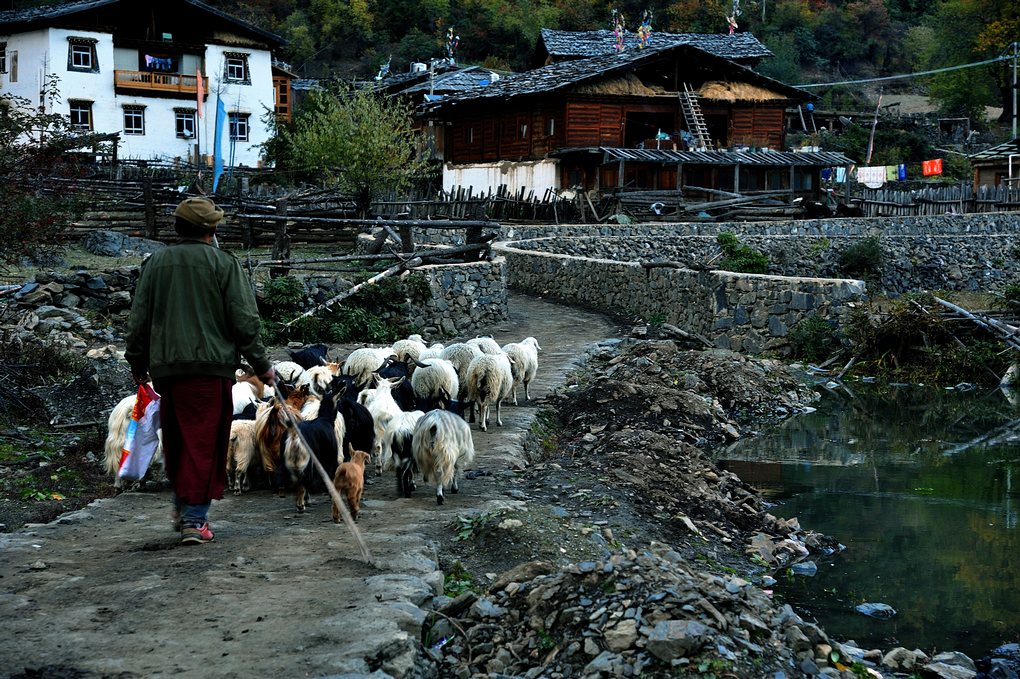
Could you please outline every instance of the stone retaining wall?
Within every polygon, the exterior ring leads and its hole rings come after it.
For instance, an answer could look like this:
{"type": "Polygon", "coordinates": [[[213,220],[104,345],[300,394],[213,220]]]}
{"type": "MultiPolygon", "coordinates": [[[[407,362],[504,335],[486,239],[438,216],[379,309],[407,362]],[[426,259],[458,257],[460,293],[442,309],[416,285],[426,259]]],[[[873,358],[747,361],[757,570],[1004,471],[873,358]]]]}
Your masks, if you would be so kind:
{"type": "MultiPolygon", "coordinates": [[[[868,280],[873,293],[895,296],[916,290],[996,290],[1016,281],[1016,273],[1020,267],[1020,245],[1014,235],[997,233],[979,235],[905,235],[877,236],[884,260],[880,275],[868,280]]],[[[696,268],[717,260],[719,249],[714,236],[688,236],[682,238],[648,235],[632,237],[555,237],[529,241],[528,249],[579,257],[604,258],[616,261],[672,261],[696,268]]],[[[777,236],[751,236],[740,234],[739,241],[766,254],[769,259],[769,274],[777,276],[824,278],[847,278],[840,263],[841,254],[862,241],[861,237],[777,236]]]]}
{"type": "Polygon", "coordinates": [[[788,331],[806,317],[817,315],[842,321],[855,303],[865,297],[865,283],[856,280],[783,277],[661,267],[646,269],[637,262],[549,253],[538,250],[540,241],[499,242],[493,248],[507,258],[508,283],[515,288],[618,315],[639,316],[647,320],[657,317],[689,332],[701,334],[718,347],[756,354],[765,351],[785,353],[789,348],[788,331]]]}
{"type": "Polygon", "coordinates": [[[431,265],[419,267],[415,270],[427,276],[432,293],[431,298],[419,308],[412,305],[407,319],[413,326],[421,328],[427,338],[448,337],[472,334],[484,327],[508,319],[507,294],[507,262],[502,256],[489,261],[474,262],[467,264],[431,265]]]}

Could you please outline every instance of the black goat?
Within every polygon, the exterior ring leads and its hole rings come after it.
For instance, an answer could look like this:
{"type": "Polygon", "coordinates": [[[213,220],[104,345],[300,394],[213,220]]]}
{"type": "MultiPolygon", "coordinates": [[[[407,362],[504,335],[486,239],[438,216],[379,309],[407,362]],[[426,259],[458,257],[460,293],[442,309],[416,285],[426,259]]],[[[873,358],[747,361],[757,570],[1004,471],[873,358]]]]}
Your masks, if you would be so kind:
{"type": "Polygon", "coordinates": [[[375,450],[375,430],[374,419],[366,407],[359,403],[343,398],[338,405],[338,411],[344,419],[345,431],[343,444],[344,462],[348,461],[348,451],[352,448],[356,450],[369,451],[375,450]]]}
{"type": "Polygon", "coordinates": [[[244,407],[240,413],[234,414],[232,420],[255,420],[256,418],[257,406],[255,402],[251,402],[244,407]]]}
{"type": "Polygon", "coordinates": [[[314,420],[298,422],[297,429],[307,448],[288,433],[282,442],[283,462],[281,469],[285,468],[290,480],[296,487],[295,501],[298,512],[304,512],[306,504],[306,487],[316,485],[317,476],[309,453],[313,454],[325,470],[328,477],[332,479],[339,464],[340,443],[336,432],[337,402],[342,396],[343,385],[331,383],[321,399],[317,416],[314,420]]]}
{"type": "Polygon", "coordinates": [[[833,215],[832,209],[826,204],[818,201],[806,201],[801,198],[797,198],[793,202],[803,208],[806,218],[814,219],[832,217],[833,215]]]}
{"type": "Polygon", "coordinates": [[[297,350],[288,350],[291,360],[307,370],[313,367],[324,365],[327,361],[329,348],[323,344],[309,345],[297,350]]]}
{"type": "MultiPolygon", "coordinates": [[[[424,409],[417,407],[417,401],[410,377],[410,370],[408,364],[391,357],[385,361],[375,374],[383,378],[396,378],[401,377],[406,378],[391,392],[394,400],[403,412],[407,412],[417,409],[424,409]]],[[[425,367],[425,364],[414,361],[420,367],[425,367]]]]}
{"type": "Polygon", "coordinates": [[[848,205],[839,201],[836,208],[835,213],[837,217],[863,217],[864,215],[863,208],[859,205],[848,205]]]}

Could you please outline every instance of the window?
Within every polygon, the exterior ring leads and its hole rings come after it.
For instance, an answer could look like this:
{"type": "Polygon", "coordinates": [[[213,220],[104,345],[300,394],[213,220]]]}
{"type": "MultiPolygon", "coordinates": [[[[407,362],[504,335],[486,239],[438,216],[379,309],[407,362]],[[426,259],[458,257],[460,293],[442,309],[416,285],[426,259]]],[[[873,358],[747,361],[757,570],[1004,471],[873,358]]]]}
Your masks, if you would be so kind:
{"type": "Polygon", "coordinates": [[[470,127],[465,130],[465,142],[469,144],[474,142],[474,127],[470,127]]]}
{"type": "Polygon", "coordinates": [[[519,125],[519,139],[523,140],[527,139],[527,135],[528,125],[525,123],[519,125]]]}
{"type": "Polygon", "coordinates": [[[195,121],[196,111],[193,109],[174,109],[175,113],[175,125],[176,135],[178,138],[191,139],[196,137],[195,128],[196,128],[195,121]]]}
{"type": "Polygon", "coordinates": [[[92,109],[92,102],[85,100],[72,100],[69,100],[69,109],[70,125],[80,130],[89,131],[93,130],[92,109]]]}
{"type": "Polygon", "coordinates": [[[68,37],[69,44],[67,68],[70,71],[99,73],[99,66],[96,51],[96,46],[97,40],[89,38],[68,37]]]}
{"type": "Polygon", "coordinates": [[[224,55],[225,60],[224,77],[226,81],[231,82],[251,85],[251,82],[247,53],[225,52],[224,55]]]}
{"type": "Polygon", "coordinates": [[[555,133],[555,118],[549,118],[547,121],[547,129],[546,134],[549,136],[553,136],[555,133]]]}
{"type": "Polygon", "coordinates": [[[7,71],[6,42],[0,42],[0,73],[6,73],[7,71]]]}
{"type": "Polygon", "coordinates": [[[123,109],[124,123],[124,133],[127,135],[145,135],[145,122],[144,117],[145,107],[138,105],[125,105],[123,109]]]}
{"type": "Polygon", "coordinates": [[[234,112],[228,114],[230,139],[232,141],[249,141],[249,120],[250,114],[234,112]]]}
{"type": "Polygon", "coordinates": [[[18,81],[18,51],[11,51],[9,54],[9,82],[14,83],[18,81]]]}

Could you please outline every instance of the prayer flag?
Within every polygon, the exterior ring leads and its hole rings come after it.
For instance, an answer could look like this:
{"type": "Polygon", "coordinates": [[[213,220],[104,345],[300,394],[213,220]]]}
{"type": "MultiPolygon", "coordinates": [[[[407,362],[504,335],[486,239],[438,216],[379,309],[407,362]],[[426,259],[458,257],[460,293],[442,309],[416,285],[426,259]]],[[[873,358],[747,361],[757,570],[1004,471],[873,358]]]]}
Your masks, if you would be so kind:
{"type": "Polygon", "coordinates": [[[907,179],[906,164],[899,164],[897,167],[897,171],[898,175],[897,177],[899,181],[903,181],[907,179]]]}
{"type": "Polygon", "coordinates": [[[942,159],[926,160],[922,162],[922,172],[923,176],[942,175],[942,159]]]}
{"type": "Polygon", "coordinates": [[[219,181],[224,169],[224,163],[222,150],[223,134],[223,129],[227,119],[227,114],[222,99],[217,96],[217,103],[216,118],[214,126],[214,151],[213,184],[212,190],[214,194],[217,189],[219,181]]]}

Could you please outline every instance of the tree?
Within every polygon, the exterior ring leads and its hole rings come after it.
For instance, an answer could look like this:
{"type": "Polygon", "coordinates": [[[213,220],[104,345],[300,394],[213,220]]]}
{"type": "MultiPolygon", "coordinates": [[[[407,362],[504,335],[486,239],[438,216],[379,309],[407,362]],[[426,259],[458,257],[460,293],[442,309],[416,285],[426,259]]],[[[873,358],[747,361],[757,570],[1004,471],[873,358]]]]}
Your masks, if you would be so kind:
{"type": "Polygon", "coordinates": [[[265,147],[267,159],[275,161],[280,169],[319,179],[354,197],[361,216],[368,216],[372,199],[385,191],[406,189],[414,180],[425,177],[428,166],[427,160],[419,152],[423,138],[414,128],[410,108],[398,101],[386,98],[369,89],[349,90],[313,91],[305,101],[291,123],[278,128],[276,138],[265,147]]]}
{"type": "MultiPolygon", "coordinates": [[[[56,175],[74,176],[80,173],[77,162],[69,153],[78,149],[96,147],[101,136],[76,130],[63,115],[41,112],[28,100],[10,95],[0,95],[0,183],[4,188],[0,192],[0,239],[4,244],[0,260],[12,264],[58,243],[79,203],[74,193],[63,192],[57,195],[43,195],[42,188],[44,177],[56,175]]],[[[50,77],[43,86],[43,97],[49,104],[46,108],[52,111],[57,95],[57,80],[50,77]]]]}

